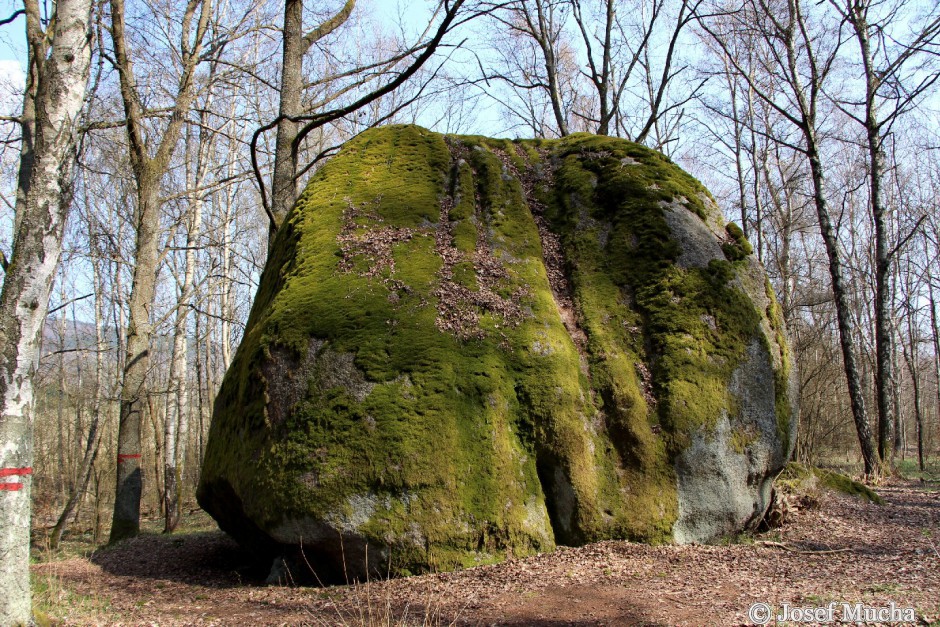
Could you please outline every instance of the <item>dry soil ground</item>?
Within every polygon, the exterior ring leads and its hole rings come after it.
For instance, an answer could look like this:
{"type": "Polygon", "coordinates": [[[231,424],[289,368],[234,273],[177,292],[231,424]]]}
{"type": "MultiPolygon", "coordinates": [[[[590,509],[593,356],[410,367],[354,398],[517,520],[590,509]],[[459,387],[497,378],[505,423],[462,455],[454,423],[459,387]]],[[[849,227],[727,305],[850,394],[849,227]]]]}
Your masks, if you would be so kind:
{"type": "Polygon", "coordinates": [[[783,527],[721,546],[652,546],[610,541],[458,572],[324,589],[263,586],[263,576],[231,540],[217,532],[197,532],[170,536],[150,535],[81,557],[52,559],[33,566],[38,600],[55,624],[173,625],[539,625],[748,625],[747,609],[754,602],[822,607],[831,602],[863,603],[875,607],[915,608],[918,624],[940,623],[940,485],[897,481],[878,490],[887,503],[881,507],[848,496],[826,493],[816,507],[797,510],[783,527]]]}

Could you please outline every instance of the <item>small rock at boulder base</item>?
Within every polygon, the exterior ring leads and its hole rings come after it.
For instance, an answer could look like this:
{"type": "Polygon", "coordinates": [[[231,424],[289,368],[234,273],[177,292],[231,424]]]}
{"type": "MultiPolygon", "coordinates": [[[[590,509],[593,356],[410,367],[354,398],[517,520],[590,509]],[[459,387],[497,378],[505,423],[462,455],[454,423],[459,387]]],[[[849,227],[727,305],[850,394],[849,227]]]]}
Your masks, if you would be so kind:
{"type": "Polygon", "coordinates": [[[708,541],[758,523],[769,503],[772,479],[791,453],[797,424],[792,369],[780,314],[767,278],[740,229],[726,224],[708,190],[661,154],[625,140],[578,134],[558,140],[504,140],[436,134],[415,126],[391,126],[364,131],[316,173],[275,238],[243,338],[217,396],[198,493],[199,503],[242,545],[278,559],[278,579],[292,565],[307,564],[322,581],[450,570],[606,539],[685,543],[708,541]]]}

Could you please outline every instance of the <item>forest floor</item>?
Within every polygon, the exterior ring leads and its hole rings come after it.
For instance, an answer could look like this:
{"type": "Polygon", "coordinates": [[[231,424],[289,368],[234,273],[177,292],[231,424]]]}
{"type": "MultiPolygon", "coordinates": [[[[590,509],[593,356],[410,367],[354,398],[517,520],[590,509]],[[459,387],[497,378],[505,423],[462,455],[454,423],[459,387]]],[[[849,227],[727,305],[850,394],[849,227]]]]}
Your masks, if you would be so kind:
{"type": "MultiPolygon", "coordinates": [[[[81,551],[74,543],[56,554],[39,555],[33,570],[36,603],[55,625],[498,625],[531,626],[592,625],[748,625],[748,607],[759,601],[778,609],[784,605],[824,607],[831,602],[915,609],[917,624],[940,624],[940,484],[895,480],[877,489],[886,504],[876,505],[851,496],[827,492],[817,495],[815,504],[796,509],[782,527],[766,533],[742,536],[726,544],[702,546],[651,546],[611,541],[455,572],[326,588],[264,586],[265,573],[252,567],[246,555],[221,532],[201,530],[166,536],[152,533],[107,549],[81,551]]],[[[208,529],[206,515],[193,512],[187,526],[208,529]]]]}

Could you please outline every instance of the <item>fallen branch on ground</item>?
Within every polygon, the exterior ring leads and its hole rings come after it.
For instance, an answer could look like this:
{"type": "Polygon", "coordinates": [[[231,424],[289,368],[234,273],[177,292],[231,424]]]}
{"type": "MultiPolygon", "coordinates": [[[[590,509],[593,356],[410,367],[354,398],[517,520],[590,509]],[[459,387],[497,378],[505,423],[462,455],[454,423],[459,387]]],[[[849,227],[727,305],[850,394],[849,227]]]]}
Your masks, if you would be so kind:
{"type": "Polygon", "coordinates": [[[851,548],[832,549],[824,550],[808,550],[798,549],[781,542],[767,541],[755,541],[756,545],[766,546],[774,548],[779,548],[791,552],[802,554],[831,554],[847,552],[851,552],[855,550],[851,548]]]}

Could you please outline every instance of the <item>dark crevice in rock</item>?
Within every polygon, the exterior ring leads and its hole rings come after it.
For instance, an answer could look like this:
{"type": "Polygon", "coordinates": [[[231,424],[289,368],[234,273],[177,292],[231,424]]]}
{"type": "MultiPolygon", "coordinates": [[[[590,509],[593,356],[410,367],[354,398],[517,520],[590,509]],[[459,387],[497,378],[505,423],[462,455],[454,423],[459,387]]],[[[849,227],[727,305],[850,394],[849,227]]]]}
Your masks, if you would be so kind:
{"type": "Polygon", "coordinates": [[[224,479],[216,479],[210,482],[203,482],[196,493],[199,505],[217,521],[220,529],[228,534],[242,546],[251,551],[254,557],[263,561],[272,559],[283,551],[283,547],[276,542],[262,529],[254,521],[245,511],[242,499],[229,482],[224,479]]]}
{"type": "Polygon", "coordinates": [[[547,452],[538,456],[536,467],[539,480],[545,496],[546,506],[556,543],[566,546],[577,546],[584,543],[583,534],[579,534],[576,523],[577,498],[573,487],[561,461],[554,454],[547,452]]]}
{"type": "Polygon", "coordinates": [[[521,411],[521,418],[518,425],[520,441],[535,452],[536,472],[545,502],[550,524],[556,543],[571,546],[581,545],[585,541],[576,524],[577,518],[578,501],[567,465],[552,448],[549,442],[537,437],[538,433],[551,428],[546,425],[535,425],[538,413],[533,406],[533,400],[522,386],[516,385],[515,392],[521,411]]]}

